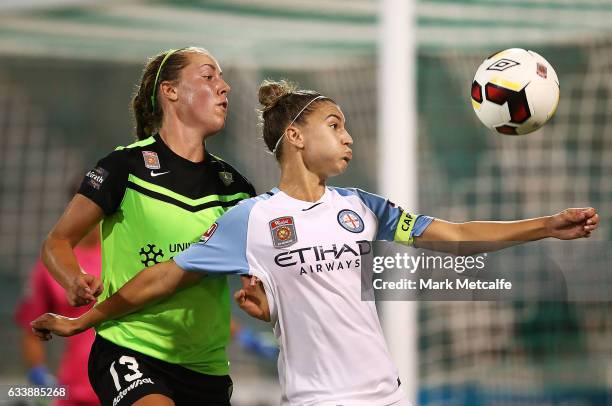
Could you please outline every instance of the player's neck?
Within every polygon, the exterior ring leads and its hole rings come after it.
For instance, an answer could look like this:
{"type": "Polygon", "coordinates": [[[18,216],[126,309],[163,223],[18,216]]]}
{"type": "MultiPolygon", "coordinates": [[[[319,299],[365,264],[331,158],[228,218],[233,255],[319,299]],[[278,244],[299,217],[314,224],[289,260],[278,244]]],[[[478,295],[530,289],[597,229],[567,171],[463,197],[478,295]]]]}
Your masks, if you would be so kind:
{"type": "Polygon", "coordinates": [[[175,120],[167,120],[159,131],[159,134],[166,145],[176,154],[192,162],[200,162],[204,160],[205,152],[205,143],[206,135],[203,135],[202,130],[186,126],[175,120]]]}
{"type": "Polygon", "coordinates": [[[323,195],[325,191],[325,180],[304,168],[294,164],[287,164],[282,166],[281,177],[278,188],[291,197],[302,201],[315,202],[319,200],[323,195]]]}

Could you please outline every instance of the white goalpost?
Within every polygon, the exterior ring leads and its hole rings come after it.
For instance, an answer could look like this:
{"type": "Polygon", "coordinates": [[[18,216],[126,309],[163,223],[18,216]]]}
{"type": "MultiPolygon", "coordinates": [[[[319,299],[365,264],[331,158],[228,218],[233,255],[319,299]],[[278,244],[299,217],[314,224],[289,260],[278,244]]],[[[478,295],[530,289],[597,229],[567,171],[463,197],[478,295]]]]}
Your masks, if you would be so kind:
{"type": "MultiPolygon", "coordinates": [[[[411,212],[417,212],[418,192],[416,173],[417,165],[416,63],[417,59],[416,18],[416,2],[412,0],[382,0],[379,20],[378,93],[378,191],[411,212]]],[[[417,303],[413,301],[384,301],[381,306],[382,325],[393,359],[398,367],[403,390],[407,393],[409,400],[416,405],[418,390],[418,364],[417,303]]]]}

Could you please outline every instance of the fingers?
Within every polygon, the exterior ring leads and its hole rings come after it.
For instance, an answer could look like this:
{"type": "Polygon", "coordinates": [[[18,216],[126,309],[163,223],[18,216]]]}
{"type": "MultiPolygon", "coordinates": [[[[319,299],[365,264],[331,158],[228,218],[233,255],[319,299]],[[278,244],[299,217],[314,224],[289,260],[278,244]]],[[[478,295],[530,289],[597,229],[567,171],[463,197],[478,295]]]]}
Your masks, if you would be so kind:
{"type": "MultiPolygon", "coordinates": [[[[586,238],[590,237],[591,233],[592,232],[596,229],[597,229],[599,222],[599,215],[595,212],[593,211],[591,216],[587,218],[583,227],[584,237],[586,238]]],[[[586,215],[590,214],[585,211],[586,215]]]]}
{"type": "Polygon", "coordinates": [[[580,208],[568,209],[568,211],[572,216],[574,219],[579,221],[582,220],[586,220],[591,219],[598,214],[595,208],[591,207],[586,207],[588,208],[580,208]]]}
{"type": "Polygon", "coordinates": [[[100,295],[103,291],[103,284],[100,278],[94,278],[94,280],[90,287],[93,296],[96,297],[100,295]]]}
{"type": "Polygon", "coordinates": [[[251,283],[251,276],[249,276],[241,275],[240,280],[241,278],[242,288],[243,289],[248,289],[251,283]]]}
{"type": "Polygon", "coordinates": [[[81,305],[78,301],[76,296],[72,295],[68,292],[65,293],[67,293],[66,297],[68,302],[70,306],[76,307],[81,305]]]}
{"type": "Polygon", "coordinates": [[[38,330],[33,328],[32,329],[33,334],[40,340],[43,341],[48,341],[52,339],[52,336],[49,331],[42,330],[38,330]]]}
{"type": "Polygon", "coordinates": [[[256,286],[262,282],[255,276],[241,276],[241,278],[242,288],[245,290],[250,291],[256,286]]]}
{"type": "Polygon", "coordinates": [[[45,341],[52,339],[52,336],[50,330],[50,325],[54,317],[51,313],[46,313],[36,319],[30,323],[32,327],[33,332],[40,340],[45,341]]]}
{"type": "Polygon", "coordinates": [[[587,219],[586,224],[588,226],[597,226],[599,222],[599,216],[597,213],[587,219]]]}
{"type": "Polygon", "coordinates": [[[57,315],[50,313],[45,313],[34,320],[29,324],[37,330],[48,331],[52,330],[54,322],[55,322],[57,315]]]}
{"type": "Polygon", "coordinates": [[[236,303],[240,306],[242,306],[244,303],[246,299],[246,293],[242,288],[234,293],[234,299],[236,303]]]}
{"type": "Polygon", "coordinates": [[[583,221],[586,217],[586,209],[572,208],[568,209],[567,209],[562,213],[564,218],[568,221],[572,223],[578,223],[583,221]]]}
{"type": "Polygon", "coordinates": [[[90,285],[93,284],[96,278],[93,276],[88,274],[80,275],[77,281],[76,296],[78,297],[77,301],[78,301],[82,304],[88,304],[96,299],[93,294],[94,290],[92,289],[90,285]]]}
{"type": "Polygon", "coordinates": [[[582,210],[586,218],[589,218],[594,216],[595,214],[596,216],[596,212],[595,208],[591,207],[586,207],[588,208],[583,208],[582,210]]]}

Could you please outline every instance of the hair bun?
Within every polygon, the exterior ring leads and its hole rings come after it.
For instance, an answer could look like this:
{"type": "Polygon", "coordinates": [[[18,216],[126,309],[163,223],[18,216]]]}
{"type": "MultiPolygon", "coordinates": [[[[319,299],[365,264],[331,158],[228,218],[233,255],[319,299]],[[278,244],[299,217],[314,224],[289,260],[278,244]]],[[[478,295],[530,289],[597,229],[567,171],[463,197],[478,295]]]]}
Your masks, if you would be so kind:
{"type": "Polygon", "coordinates": [[[268,110],[275,106],[280,98],[291,93],[296,90],[296,85],[286,80],[276,81],[268,80],[264,80],[259,87],[258,96],[259,102],[264,106],[264,110],[268,110]]]}

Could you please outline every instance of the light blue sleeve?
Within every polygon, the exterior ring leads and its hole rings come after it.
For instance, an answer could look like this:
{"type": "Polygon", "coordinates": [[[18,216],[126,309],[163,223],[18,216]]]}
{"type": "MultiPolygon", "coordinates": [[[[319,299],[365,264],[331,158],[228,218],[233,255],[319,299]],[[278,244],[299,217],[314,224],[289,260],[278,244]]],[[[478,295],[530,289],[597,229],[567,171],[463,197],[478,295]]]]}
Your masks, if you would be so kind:
{"type": "Polygon", "coordinates": [[[378,220],[378,227],[376,240],[393,241],[408,243],[412,243],[413,238],[421,236],[424,231],[434,219],[433,217],[421,215],[412,214],[395,205],[387,199],[375,194],[364,191],[360,189],[350,188],[335,188],[342,196],[354,195],[360,198],[363,203],[374,213],[378,220]]]}
{"type": "Polygon", "coordinates": [[[244,201],[232,208],[217,220],[204,234],[199,242],[193,244],[188,248],[174,257],[175,263],[185,271],[202,272],[213,274],[249,274],[249,267],[246,257],[248,224],[250,212],[257,199],[253,198],[244,201]]]}

